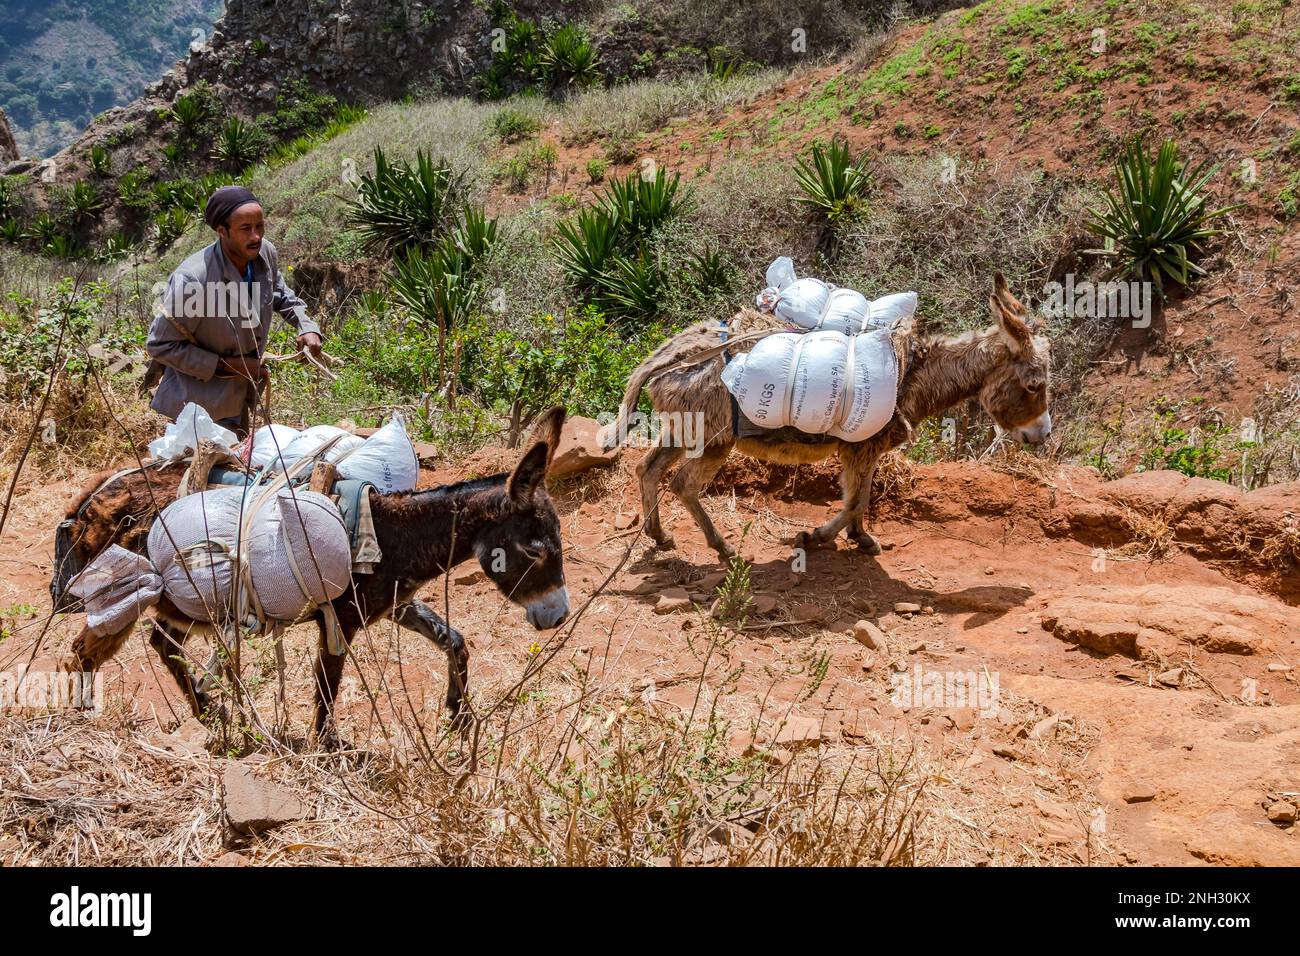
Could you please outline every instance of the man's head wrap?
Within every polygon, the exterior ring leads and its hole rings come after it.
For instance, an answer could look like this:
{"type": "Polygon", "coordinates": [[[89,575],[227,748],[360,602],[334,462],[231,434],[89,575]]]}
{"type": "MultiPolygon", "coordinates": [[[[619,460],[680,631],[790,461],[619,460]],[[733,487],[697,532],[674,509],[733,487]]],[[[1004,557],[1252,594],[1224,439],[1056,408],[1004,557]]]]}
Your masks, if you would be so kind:
{"type": "Polygon", "coordinates": [[[258,203],[257,199],[251,191],[244,187],[232,185],[218,188],[207,201],[204,218],[209,227],[214,228],[228,225],[230,216],[240,207],[249,203],[258,203]]]}

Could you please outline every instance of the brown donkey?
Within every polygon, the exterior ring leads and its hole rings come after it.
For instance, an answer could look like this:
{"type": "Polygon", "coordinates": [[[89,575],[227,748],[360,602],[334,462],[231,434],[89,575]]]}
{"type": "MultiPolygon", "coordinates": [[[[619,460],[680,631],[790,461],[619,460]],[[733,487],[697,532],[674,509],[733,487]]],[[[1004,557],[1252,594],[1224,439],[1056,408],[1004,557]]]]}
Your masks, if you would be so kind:
{"type": "MultiPolygon", "coordinates": [[[[804,548],[828,543],[841,531],[871,555],[880,554],[880,545],[863,527],[863,516],[869,507],[871,482],[878,460],[887,451],[911,439],[914,425],[967,399],[976,397],[984,409],[1014,440],[1039,444],[1050,434],[1049,393],[1050,346],[1043,336],[1035,336],[1025,320],[1026,308],[1012,296],[1003,276],[998,272],[989,301],[995,325],[983,331],[917,342],[904,368],[894,417],[884,429],[864,442],[849,442],[806,435],[790,427],[738,438],[732,402],[720,376],[726,360],[719,354],[693,365],[692,356],[718,349],[718,329],[710,323],[697,324],[672,337],[637,367],[630,379],[617,420],[602,431],[602,443],[610,449],[626,438],[628,419],[644,386],[663,425],[658,441],[638,464],[645,532],[661,547],[673,548],[672,538],[662,529],[658,508],[658,485],[667,469],[684,454],[686,442],[678,424],[684,416],[703,414],[702,453],[686,459],[669,485],[697,522],[710,546],[726,561],[733,553],[702,507],[699,497],[733,448],[758,459],[786,464],[814,463],[838,452],[842,467],[843,508],[829,523],[796,537],[795,546],[804,548]]],[[[750,323],[761,321],[755,314],[745,314],[750,323]]]]}
{"type": "MultiPolygon", "coordinates": [[[[472,557],[506,597],[526,609],[527,622],[539,630],[560,626],[569,612],[559,520],[545,486],[546,474],[559,442],[565,411],[558,407],[547,414],[533,433],[539,439],[523,456],[514,471],[417,492],[371,493],[372,520],[383,557],[372,574],[354,576],[351,588],[332,602],[345,641],[350,644],[357,630],[391,613],[398,624],[421,633],[448,655],[447,704],[453,719],[464,718],[463,696],[468,680],[468,652],[463,637],[414,596],[429,581],[472,557]]],[[[184,643],[193,630],[210,627],[188,618],[164,596],[155,608],[150,643],[185,694],[195,715],[202,716],[212,703],[181,657],[184,643]]],[[[323,613],[313,615],[321,634],[316,668],[316,733],[326,730],[346,657],[327,650],[323,613]]],[[[117,634],[97,636],[85,629],[75,640],[63,669],[75,672],[93,671],[113,656],[134,630],[134,624],[117,634]]],[[[138,537],[127,541],[143,546],[138,537]]]]}

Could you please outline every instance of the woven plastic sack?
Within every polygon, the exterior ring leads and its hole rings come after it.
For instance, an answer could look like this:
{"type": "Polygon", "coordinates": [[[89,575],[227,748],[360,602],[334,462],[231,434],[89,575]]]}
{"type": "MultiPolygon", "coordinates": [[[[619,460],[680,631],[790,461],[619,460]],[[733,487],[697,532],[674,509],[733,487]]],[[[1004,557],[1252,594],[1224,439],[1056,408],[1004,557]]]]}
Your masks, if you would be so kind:
{"type": "Polygon", "coordinates": [[[333,462],[349,450],[361,447],[366,440],[358,436],[354,435],[339,427],[330,425],[316,425],[303,430],[282,452],[284,467],[289,467],[300,458],[313,454],[331,439],[339,438],[323,457],[324,461],[333,462]]]}
{"type": "Polygon", "coordinates": [[[339,463],[339,473],[344,478],[371,481],[383,493],[414,490],[419,479],[419,458],[406,431],[401,414],[394,414],[390,421],[365,440],[364,444],[339,463]]]}
{"type": "Polygon", "coordinates": [[[251,468],[267,468],[277,461],[300,435],[300,431],[290,426],[277,423],[270,423],[256,430],[252,437],[252,448],[249,462],[251,468]]]}
{"type": "Polygon", "coordinates": [[[68,591],[83,601],[86,614],[86,627],[94,634],[100,636],[119,633],[138,619],[146,608],[157,603],[164,584],[146,557],[113,544],[88,564],[68,585],[68,591]]]}
{"type": "Polygon", "coordinates": [[[829,330],[854,335],[868,328],[892,328],[915,313],[918,300],[915,292],[895,293],[871,301],[855,290],[833,286],[811,277],[796,278],[790,257],[778,257],[768,268],[766,278],[768,285],[758,296],[756,301],[759,309],[771,312],[793,325],[812,330],[829,330]]]}
{"type": "Polygon", "coordinates": [[[898,366],[889,332],[883,329],[850,336],[839,332],[775,333],[759,340],[751,351],[737,356],[723,370],[722,379],[746,417],[759,426],[773,428],[791,426],[811,434],[828,434],[847,441],[862,441],[880,431],[893,416],[897,396],[898,366]]]}
{"type": "MultiPolygon", "coordinates": [[[[285,488],[252,518],[245,543],[253,589],[267,619],[296,621],[315,607],[343,594],[350,580],[351,546],[341,515],[327,497],[312,492],[285,488]]],[[[221,488],[187,496],[164,509],[149,532],[147,551],[162,580],[164,592],[181,611],[198,621],[219,622],[226,618],[233,590],[235,559],[238,553],[241,508],[250,508],[258,489],[245,490],[221,488]]]]}

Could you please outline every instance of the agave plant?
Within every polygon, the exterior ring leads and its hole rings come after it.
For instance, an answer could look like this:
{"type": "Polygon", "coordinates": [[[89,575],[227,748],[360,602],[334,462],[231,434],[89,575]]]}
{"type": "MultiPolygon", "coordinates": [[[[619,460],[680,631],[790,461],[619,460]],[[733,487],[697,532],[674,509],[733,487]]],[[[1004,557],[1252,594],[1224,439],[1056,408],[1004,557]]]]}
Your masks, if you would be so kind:
{"type": "Polygon", "coordinates": [[[192,214],[183,207],[172,207],[162,212],[154,219],[153,230],[153,237],[155,246],[158,251],[165,250],[183,235],[192,222],[192,214]]]}
{"type": "Polygon", "coordinates": [[[7,218],[0,222],[0,240],[10,244],[20,242],[24,237],[24,231],[20,222],[14,218],[7,218]]]}
{"type": "Polygon", "coordinates": [[[539,63],[542,79],[555,89],[571,87],[586,88],[600,80],[600,62],[595,47],[582,30],[570,23],[557,29],[546,36],[540,50],[539,63]]]}
{"type": "Polygon", "coordinates": [[[137,251],[138,244],[124,234],[119,232],[109,237],[103,244],[94,256],[97,261],[106,263],[118,260],[133,254],[137,251]]]}
{"type": "Polygon", "coordinates": [[[477,267],[490,252],[497,239],[497,219],[487,217],[483,207],[465,206],[455,231],[447,240],[465,258],[467,270],[477,267]]]}
{"type": "Polygon", "coordinates": [[[260,158],[266,150],[267,144],[265,134],[255,124],[247,123],[237,117],[232,117],[219,129],[212,151],[212,157],[219,163],[234,172],[241,172],[260,158]]]}
{"type": "Polygon", "coordinates": [[[145,184],[146,174],[143,170],[137,169],[129,172],[119,179],[117,189],[119,198],[126,207],[133,209],[140,209],[147,208],[153,200],[153,193],[145,184]]]}
{"type": "Polygon", "coordinates": [[[201,96],[195,93],[187,93],[177,98],[170,111],[171,117],[181,129],[185,135],[192,137],[196,134],[199,128],[208,115],[208,106],[206,100],[201,96]]]}
{"type": "Polygon", "coordinates": [[[690,257],[692,279],[696,287],[704,291],[725,290],[730,286],[732,270],[720,251],[711,247],[707,247],[699,253],[693,253],[690,257]]]}
{"type": "Polygon", "coordinates": [[[644,320],[653,319],[661,310],[667,281],[648,250],[643,249],[635,256],[613,256],[609,268],[599,277],[597,303],[603,311],[617,317],[644,320]]]}
{"type": "Polygon", "coordinates": [[[470,318],[481,297],[481,284],[460,268],[464,261],[450,260],[438,250],[430,252],[414,248],[396,260],[389,278],[390,289],[396,301],[405,306],[414,318],[429,327],[447,329],[457,326],[470,318]]]}
{"type": "Polygon", "coordinates": [[[86,254],[85,250],[71,237],[61,233],[53,236],[43,247],[43,252],[50,257],[66,260],[74,260],[84,258],[86,254]]]}
{"type": "Polygon", "coordinates": [[[1207,211],[1203,188],[1221,166],[1203,162],[1191,171],[1184,171],[1178,161],[1176,147],[1172,140],[1164,141],[1153,160],[1138,137],[1130,141],[1115,167],[1115,189],[1105,192],[1106,209],[1091,212],[1084,228],[1103,239],[1106,247],[1091,252],[1117,258],[1107,277],[1127,276],[1152,282],[1162,299],[1165,295],[1164,284],[1167,279],[1185,285],[1190,278],[1206,272],[1189,258],[1200,251],[1205,241],[1223,230],[1210,227],[1210,223],[1242,205],[1235,204],[1207,211]]]}
{"type": "Polygon", "coordinates": [[[400,254],[422,245],[430,245],[447,232],[454,220],[454,212],[465,191],[463,173],[455,173],[446,161],[435,161],[422,151],[417,151],[415,168],[405,161],[389,163],[380,147],[375,147],[375,174],[362,176],[357,197],[350,205],[348,212],[349,223],[358,228],[368,249],[383,248],[400,254]]]}
{"type": "Polygon", "coordinates": [[[39,248],[43,249],[47,247],[58,233],[58,225],[55,219],[47,213],[41,213],[34,218],[25,237],[31,241],[39,248]]]}
{"type": "Polygon", "coordinates": [[[74,223],[80,224],[88,219],[96,212],[103,207],[104,203],[94,186],[85,180],[74,183],[66,195],[68,212],[74,223]]]}
{"type": "Polygon", "coordinates": [[[828,149],[817,143],[811,149],[811,162],[800,157],[796,164],[795,178],[804,195],[800,201],[816,210],[833,226],[857,217],[864,211],[871,178],[861,157],[856,163],[851,160],[847,143],[833,140],[828,149]]]}
{"type": "Polygon", "coordinates": [[[610,218],[631,241],[646,238],[657,229],[688,209],[691,201],[689,192],[679,191],[680,174],[675,172],[670,180],[661,166],[652,180],[648,180],[638,173],[630,173],[622,179],[612,180],[608,185],[600,203],[610,218]]]}
{"type": "Polygon", "coordinates": [[[557,224],[557,235],[553,241],[553,249],[562,268],[571,283],[581,290],[590,290],[597,286],[612,258],[618,252],[622,236],[619,224],[605,209],[598,206],[582,210],[574,221],[557,224]]]}
{"type": "Polygon", "coordinates": [[[103,176],[111,174],[112,166],[111,154],[108,149],[101,145],[96,145],[92,147],[89,160],[91,169],[95,174],[103,176]]]}

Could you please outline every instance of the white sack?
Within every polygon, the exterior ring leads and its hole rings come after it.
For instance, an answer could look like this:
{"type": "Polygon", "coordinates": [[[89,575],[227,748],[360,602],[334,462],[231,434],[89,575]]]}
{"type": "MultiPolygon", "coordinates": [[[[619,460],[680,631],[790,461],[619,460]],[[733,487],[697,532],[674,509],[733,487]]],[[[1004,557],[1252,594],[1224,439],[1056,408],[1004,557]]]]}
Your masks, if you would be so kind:
{"type": "Polygon", "coordinates": [[[394,414],[390,421],[365,440],[361,447],[347,456],[339,465],[339,473],[343,478],[365,480],[374,483],[380,493],[415,490],[419,476],[419,458],[406,431],[401,414],[394,414]]]}
{"type": "Polygon", "coordinates": [[[86,613],[86,626],[94,635],[101,636],[118,633],[138,619],[145,609],[157,603],[164,584],[146,557],[113,544],[88,564],[68,585],[68,591],[83,601],[86,613]]]}
{"type": "Polygon", "coordinates": [[[854,336],[865,328],[892,328],[915,313],[918,300],[915,292],[890,294],[870,302],[856,290],[830,285],[812,277],[796,278],[790,257],[780,257],[772,262],[766,273],[767,287],[756,298],[758,309],[771,312],[787,322],[807,329],[837,331],[854,336]]]}
{"type": "Polygon", "coordinates": [[[759,340],[751,351],[737,356],[725,367],[721,377],[746,417],[761,427],[777,428],[791,426],[812,434],[827,434],[849,441],[862,441],[880,431],[893,416],[897,396],[898,368],[889,331],[878,330],[851,336],[838,332],[774,333],[759,340]]]}
{"type": "Polygon", "coordinates": [[[152,458],[162,460],[176,460],[196,451],[202,439],[211,439],[233,456],[238,442],[237,437],[233,432],[214,423],[205,409],[190,401],[185,405],[175,421],[167,426],[162,436],[149,444],[148,451],[152,458]]]}
{"type": "Polygon", "coordinates": [[[271,423],[261,427],[254,433],[249,467],[267,467],[278,461],[285,451],[301,433],[298,429],[278,423],[271,423]]]}
{"type": "Polygon", "coordinates": [[[303,430],[297,436],[282,452],[285,469],[289,467],[300,458],[314,454],[331,439],[338,438],[336,442],[323,457],[324,461],[333,462],[346,452],[352,449],[361,447],[366,439],[354,435],[339,427],[331,425],[316,425],[303,430]]]}
{"type": "MultiPolygon", "coordinates": [[[[294,622],[314,607],[340,596],[348,586],[351,564],[350,542],[340,513],[327,497],[313,492],[285,488],[254,517],[248,530],[247,552],[254,592],[267,618],[294,622]]],[[[149,532],[147,551],[162,580],[166,594],[180,610],[198,621],[220,622],[225,618],[233,587],[235,559],[238,553],[241,504],[248,508],[259,489],[248,489],[249,502],[244,503],[245,488],[222,488],[183,497],[164,509],[149,532]]]]}

